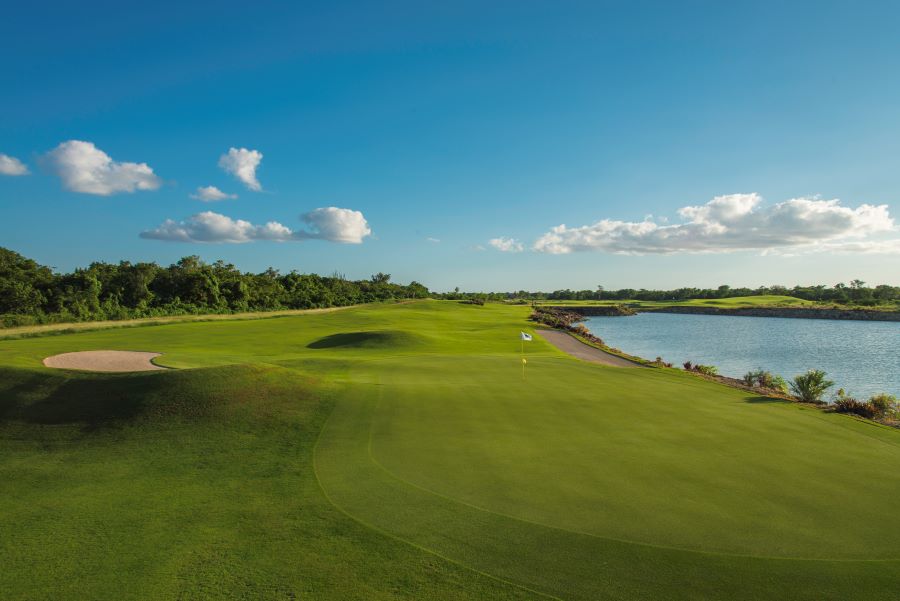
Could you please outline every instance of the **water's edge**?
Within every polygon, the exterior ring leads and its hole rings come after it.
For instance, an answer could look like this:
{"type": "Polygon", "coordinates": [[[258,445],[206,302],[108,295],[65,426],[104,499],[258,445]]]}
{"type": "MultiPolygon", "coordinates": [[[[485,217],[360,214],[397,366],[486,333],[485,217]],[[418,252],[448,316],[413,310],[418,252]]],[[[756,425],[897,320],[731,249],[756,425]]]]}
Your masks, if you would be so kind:
{"type": "Polygon", "coordinates": [[[674,314],[667,312],[643,312],[628,319],[605,316],[586,316],[583,323],[594,334],[611,346],[641,357],[663,357],[666,361],[679,365],[686,361],[717,366],[721,374],[737,378],[751,370],[764,369],[789,379],[810,369],[823,369],[836,384],[834,390],[842,388],[861,396],[887,392],[894,394],[900,393],[900,362],[896,350],[900,335],[900,324],[896,321],[872,320],[782,319],[767,315],[751,319],[746,316],[722,313],[715,317],[705,314],[674,314]]]}
{"type": "MultiPolygon", "coordinates": [[[[814,319],[847,320],[874,321],[900,321],[900,311],[881,311],[857,309],[849,309],[769,307],[726,308],[697,306],[669,306],[667,307],[633,307],[639,313],[667,313],[734,316],[795,318],[814,319]]],[[[576,313],[585,317],[617,315],[609,306],[596,305],[594,306],[554,306],[549,308],[576,313]]]]}

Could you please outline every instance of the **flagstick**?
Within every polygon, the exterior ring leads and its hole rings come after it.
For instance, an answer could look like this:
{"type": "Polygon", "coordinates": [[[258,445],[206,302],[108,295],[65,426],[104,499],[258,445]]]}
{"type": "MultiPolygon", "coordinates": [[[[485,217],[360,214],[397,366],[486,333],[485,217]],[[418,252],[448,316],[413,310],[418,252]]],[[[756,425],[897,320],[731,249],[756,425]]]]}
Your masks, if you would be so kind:
{"type": "Polygon", "coordinates": [[[524,340],[525,339],[520,336],[521,342],[521,354],[522,364],[523,380],[527,379],[526,378],[526,361],[524,355],[524,340]]]}

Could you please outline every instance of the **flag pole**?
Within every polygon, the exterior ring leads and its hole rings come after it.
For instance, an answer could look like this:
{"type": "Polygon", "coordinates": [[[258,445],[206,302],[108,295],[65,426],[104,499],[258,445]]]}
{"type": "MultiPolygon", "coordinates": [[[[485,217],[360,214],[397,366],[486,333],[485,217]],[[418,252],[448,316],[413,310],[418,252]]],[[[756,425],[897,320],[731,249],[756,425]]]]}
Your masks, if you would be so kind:
{"type": "Polygon", "coordinates": [[[527,379],[526,378],[526,360],[524,356],[524,341],[525,341],[524,337],[520,335],[521,351],[522,368],[523,380],[527,379]]]}

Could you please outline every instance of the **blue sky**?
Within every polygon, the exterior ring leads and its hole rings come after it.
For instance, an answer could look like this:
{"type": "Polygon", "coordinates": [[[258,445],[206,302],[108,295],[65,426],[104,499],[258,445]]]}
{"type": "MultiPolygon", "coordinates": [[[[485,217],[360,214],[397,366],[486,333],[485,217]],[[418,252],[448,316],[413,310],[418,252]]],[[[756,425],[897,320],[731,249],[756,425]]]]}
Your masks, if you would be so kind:
{"type": "Polygon", "coordinates": [[[900,200],[900,7],[895,3],[762,2],[414,3],[213,3],[108,4],[8,5],[0,22],[0,51],[6,59],[0,78],[0,174],[0,244],[64,271],[97,260],[153,260],[165,264],[189,254],[232,262],[245,271],[275,268],[364,277],[380,270],[439,289],[521,289],[652,287],[829,283],[859,278],[871,283],[900,284],[900,200]],[[222,169],[219,160],[233,148],[263,155],[248,180],[222,169]],[[206,185],[238,197],[208,203],[191,197],[206,185]]]}

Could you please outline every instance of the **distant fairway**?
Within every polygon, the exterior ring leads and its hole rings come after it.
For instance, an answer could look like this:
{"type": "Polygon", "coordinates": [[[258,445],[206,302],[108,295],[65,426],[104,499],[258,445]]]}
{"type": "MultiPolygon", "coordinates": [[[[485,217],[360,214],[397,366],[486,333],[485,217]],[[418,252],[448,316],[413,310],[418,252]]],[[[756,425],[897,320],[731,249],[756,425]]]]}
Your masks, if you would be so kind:
{"type": "Polygon", "coordinates": [[[621,300],[597,301],[540,301],[540,304],[549,305],[572,306],[600,304],[598,305],[621,304],[635,305],[646,307],[681,306],[703,306],[733,309],[737,308],[756,307],[812,307],[817,306],[815,302],[802,299],[796,297],[780,295],[754,295],[711,299],[698,299],[662,301],[621,300]]]}
{"type": "Polygon", "coordinates": [[[585,363],[564,355],[539,338],[527,344],[527,378],[522,378],[518,332],[530,329],[527,307],[422,302],[250,321],[218,321],[108,330],[0,342],[0,590],[4,599],[149,599],[238,598],[293,599],[896,599],[900,583],[900,524],[894,509],[900,488],[900,431],[755,396],[670,370],[614,368],[585,363]],[[155,362],[178,370],[122,375],[66,373],[40,367],[44,356],[95,349],[144,349],[164,353],[155,362]]]}

